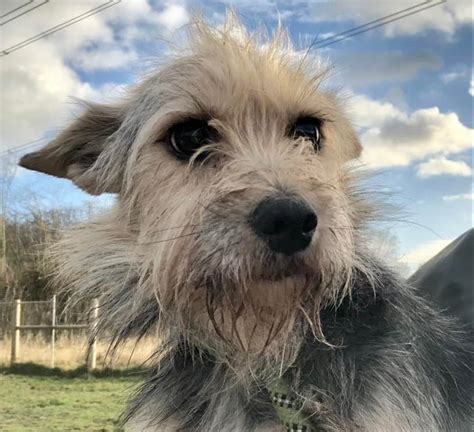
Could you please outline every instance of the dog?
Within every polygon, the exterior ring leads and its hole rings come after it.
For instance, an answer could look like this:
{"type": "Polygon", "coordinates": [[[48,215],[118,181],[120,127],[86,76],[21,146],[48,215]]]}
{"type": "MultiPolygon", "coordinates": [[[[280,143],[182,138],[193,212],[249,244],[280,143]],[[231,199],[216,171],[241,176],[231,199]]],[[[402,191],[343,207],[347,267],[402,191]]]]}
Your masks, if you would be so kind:
{"type": "Polygon", "coordinates": [[[262,31],[250,35],[232,12],[222,28],[213,28],[197,17],[189,26],[189,48],[146,77],[113,105],[86,104],[84,112],[43,149],[23,156],[20,166],[70,180],[90,194],[113,193],[118,198],[110,211],[69,231],[58,247],[58,282],[77,298],[100,297],[98,337],[110,339],[112,350],[125,340],[158,331],[157,350],[147,378],[130,403],[122,419],[129,429],[147,431],[276,431],[460,432],[471,430],[471,350],[458,324],[443,316],[415,295],[413,289],[369,249],[369,228],[377,208],[360,185],[360,177],[352,162],[361,155],[361,145],[338,96],[321,86],[327,73],[309,56],[295,51],[282,28],[267,37],[262,31]]]}

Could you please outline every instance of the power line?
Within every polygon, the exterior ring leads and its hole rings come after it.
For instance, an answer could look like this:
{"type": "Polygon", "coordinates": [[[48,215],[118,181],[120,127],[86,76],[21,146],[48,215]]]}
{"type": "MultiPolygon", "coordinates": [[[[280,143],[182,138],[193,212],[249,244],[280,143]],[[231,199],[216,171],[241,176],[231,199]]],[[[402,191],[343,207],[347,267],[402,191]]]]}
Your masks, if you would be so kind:
{"type": "Polygon", "coordinates": [[[27,6],[35,1],[36,0],[27,0],[27,2],[18,6],[11,10],[7,12],[2,15],[0,15],[0,18],[3,18],[9,15],[22,8],[27,6]]]}
{"type": "MultiPolygon", "coordinates": [[[[46,4],[51,0],[42,0],[42,3],[39,4],[34,6],[27,10],[22,12],[19,14],[0,23],[0,27],[6,24],[19,18],[20,17],[25,15],[38,8],[46,4]]],[[[11,14],[11,13],[32,3],[35,0],[31,0],[30,2],[11,11],[1,17],[2,18],[7,15],[11,14]]]]}
{"type": "MultiPolygon", "coordinates": [[[[381,27],[388,24],[399,20],[402,18],[410,16],[422,11],[444,3],[448,0],[443,0],[438,3],[424,7],[424,8],[418,10],[401,16],[370,27],[366,29],[356,32],[346,36],[339,40],[337,41],[341,41],[360,34],[373,29],[381,27]]],[[[325,47],[333,44],[336,42],[333,42],[335,41],[320,45],[319,44],[318,48],[325,47]]]]}
{"type": "Polygon", "coordinates": [[[27,46],[37,41],[57,32],[73,25],[102,11],[118,4],[122,1],[120,0],[108,0],[106,3],[98,6],[75,17],[68,20],[40,33],[14,45],[0,52],[0,58],[27,46]]]}
{"type": "Polygon", "coordinates": [[[309,51],[313,48],[320,48],[328,46],[352,37],[399,20],[410,16],[439,5],[447,3],[447,0],[439,0],[434,3],[432,2],[436,0],[426,0],[426,1],[384,16],[364,24],[349,29],[337,34],[318,41],[315,40],[310,46],[309,51]]]}
{"type": "Polygon", "coordinates": [[[339,37],[366,27],[383,21],[388,18],[392,18],[393,16],[397,16],[402,13],[407,11],[412,10],[425,5],[432,2],[434,0],[425,0],[422,2],[414,5],[401,10],[395,12],[385,16],[380,17],[374,20],[358,26],[349,29],[334,35],[328,37],[315,43],[320,43],[335,39],[339,40],[339,37]]]}
{"type": "Polygon", "coordinates": [[[0,157],[1,157],[15,153],[19,151],[22,151],[36,146],[42,141],[46,140],[46,138],[40,138],[28,142],[16,147],[0,152],[0,157]]]}

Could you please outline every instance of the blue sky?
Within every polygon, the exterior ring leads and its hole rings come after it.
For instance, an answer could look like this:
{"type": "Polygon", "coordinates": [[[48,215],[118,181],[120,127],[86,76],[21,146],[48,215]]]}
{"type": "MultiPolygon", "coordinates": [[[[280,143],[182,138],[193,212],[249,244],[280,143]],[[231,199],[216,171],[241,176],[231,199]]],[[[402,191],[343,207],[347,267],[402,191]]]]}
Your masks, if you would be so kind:
{"type": "MultiPolygon", "coordinates": [[[[253,29],[263,23],[272,29],[281,18],[299,50],[317,41],[412,6],[430,4],[435,6],[413,15],[312,52],[335,65],[331,86],[341,88],[365,148],[364,164],[378,173],[371,184],[374,189],[386,192],[402,211],[389,217],[406,222],[387,221],[382,228],[390,231],[399,238],[398,252],[403,262],[414,268],[472,226],[472,104],[474,95],[472,69],[472,14],[470,0],[395,2],[368,0],[302,2],[265,0],[261,2],[239,1],[231,3],[246,25],[253,29]]],[[[163,58],[168,49],[164,40],[183,42],[183,29],[193,11],[201,11],[208,20],[218,25],[222,22],[226,5],[220,2],[123,0],[116,5],[55,34],[0,58],[2,96],[1,153],[4,160],[13,161],[27,150],[34,150],[57,132],[75,110],[70,97],[109,101],[151,64],[149,58],[163,58]],[[26,148],[21,146],[37,140],[26,148]]],[[[85,200],[93,199],[65,181],[17,169],[8,199],[11,207],[20,202],[34,202],[46,206],[79,205],[85,200]]],[[[104,3],[99,0],[83,0],[75,2],[52,2],[2,26],[2,50],[104,3]]],[[[8,0],[1,4],[2,15],[22,2],[8,0]]]]}

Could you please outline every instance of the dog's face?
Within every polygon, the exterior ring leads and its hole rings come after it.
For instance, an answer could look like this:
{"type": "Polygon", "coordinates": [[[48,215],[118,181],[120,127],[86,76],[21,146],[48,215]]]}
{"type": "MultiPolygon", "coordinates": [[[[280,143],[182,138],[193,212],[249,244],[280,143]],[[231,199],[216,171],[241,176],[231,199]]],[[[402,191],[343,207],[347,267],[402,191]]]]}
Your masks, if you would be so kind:
{"type": "MultiPolygon", "coordinates": [[[[118,194],[113,220],[120,225],[120,241],[127,244],[141,288],[155,294],[162,313],[169,321],[202,337],[212,332],[225,340],[236,340],[247,349],[259,326],[266,327],[265,345],[289,320],[295,320],[299,310],[310,315],[308,304],[315,308],[323,301],[337,298],[349,277],[354,259],[354,229],[359,223],[360,215],[351,193],[351,183],[346,163],[360,154],[360,146],[335,97],[318,89],[322,72],[312,70],[278,41],[260,47],[247,37],[233,38],[229,29],[219,33],[198,23],[192,34],[190,52],[176,59],[132,89],[127,99],[114,106],[89,106],[85,113],[43,150],[24,156],[21,163],[24,167],[68,178],[90,193],[112,192],[118,194]]],[[[98,259],[103,255],[100,243],[96,245],[98,259]]]]}

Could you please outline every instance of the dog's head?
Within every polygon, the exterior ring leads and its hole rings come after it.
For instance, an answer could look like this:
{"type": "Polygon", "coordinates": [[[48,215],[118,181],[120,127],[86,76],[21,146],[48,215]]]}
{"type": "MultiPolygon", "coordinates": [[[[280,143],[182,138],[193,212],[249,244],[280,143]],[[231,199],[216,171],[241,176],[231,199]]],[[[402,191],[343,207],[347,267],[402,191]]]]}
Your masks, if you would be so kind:
{"type": "MultiPolygon", "coordinates": [[[[62,271],[71,279],[76,278],[78,287],[99,287],[115,305],[115,310],[134,309],[137,317],[141,311],[134,306],[152,303],[167,324],[200,340],[220,339],[250,349],[254,337],[259,347],[268,345],[276,333],[292,327],[302,316],[315,326],[318,307],[324,302],[335,301],[347,290],[355,260],[355,234],[363,218],[364,207],[352,194],[352,179],[346,163],[359,156],[361,148],[336,96],[319,88],[325,72],[313,64],[308,55],[294,52],[282,31],[265,42],[248,35],[231,17],[222,30],[211,29],[197,19],[190,27],[190,51],[180,55],[132,88],[127,98],[114,105],[89,105],[83,114],[43,150],[23,156],[21,166],[71,180],[90,194],[115,193],[119,197],[112,212],[80,231],[81,238],[65,253],[71,257],[62,271]],[[132,288],[116,279],[114,266],[128,261],[127,276],[134,273],[132,288]]],[[[113,315],[116,322],[128,318],[113,315]]]]}

